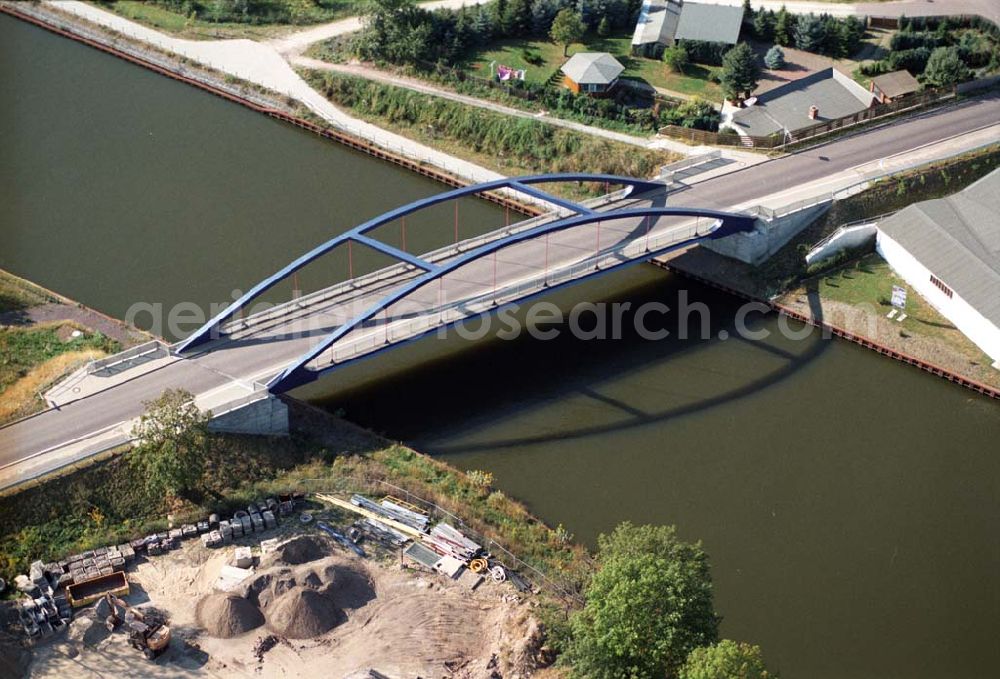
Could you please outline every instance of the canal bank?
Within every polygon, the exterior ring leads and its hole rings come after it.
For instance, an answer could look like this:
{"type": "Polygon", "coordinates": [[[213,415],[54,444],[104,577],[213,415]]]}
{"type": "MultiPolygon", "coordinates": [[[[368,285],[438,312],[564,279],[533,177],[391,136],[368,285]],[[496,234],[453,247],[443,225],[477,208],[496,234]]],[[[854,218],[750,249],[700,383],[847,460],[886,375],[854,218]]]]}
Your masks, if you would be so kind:
{"type": "MultiPolygon", "coordinates": [[[[425,372],[406,371],[405,354],[364,366],[370,383],[395,366],[404,375],[367,392],[345,392],[341,376],[320,386],[334,393],[327,406],[466,469],[489,469],[505,494],[525,500],[537,515],[590,543],[622,519],[678,525],[685,539],[703,539],[712,562],[724,635],[759,643],[785,676],[982,676],[997,663],[988,633],[997,622],[995,517],[997,408],[982,398],[839,341],[786,342],[780,335],[763,344],[714,337],[692,342],[499,342],[435,364],[425,372]]],[[[3,144],[18,164],[1,166],[6,190],[1,256],[21,273],[115,315],[123,316],[134,301],[226,300],[234,280],[254,280],[341,227],[436,189],[426,182],[115,60],[51,37],[30,59],[5,51],[2,78],[22,95],[0,127],[3,144]],[[343,194],[346,176],[361,190],[343,194]]],[[[575,290],[576,299],[675,300],[673,277],[649,268],[575,290]]],[[[699,286],[688,286],[691,295],[718,311],[712,335],[729,326],[740,303],[699,286]]],[[[478,218],[492,225],[502,216],[487,205],[470,204],[470,229],[478,218]]],[[[760,320],[776,330],[777,318],[760,320]]],[[[5,31],[5,46],[18,38],[5,31]]]]}

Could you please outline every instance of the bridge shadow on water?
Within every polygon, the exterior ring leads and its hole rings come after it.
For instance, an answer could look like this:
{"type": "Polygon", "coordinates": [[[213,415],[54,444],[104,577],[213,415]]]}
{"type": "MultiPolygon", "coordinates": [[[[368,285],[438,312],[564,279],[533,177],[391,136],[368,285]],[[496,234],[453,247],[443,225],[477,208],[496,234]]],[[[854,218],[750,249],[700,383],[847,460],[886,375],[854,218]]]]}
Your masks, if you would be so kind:
{"type": "MultiPolygon", "coordinates": [[[[737,313],[743,301],[687,279],[671,275],[657,275],[656,280],[607,295],[607,289],[623,282],[622,274],[606,278],[606,284],[584,283],[563,294],[573,300],[588,299],[632,303],[631,311],[623,315],[621,339],[586,340],[573,337],[564,323],[557,338],[543,342],[524,333],[517,340],[484,340],[440,358],[344,392],[314,399],[317,404],[332,410],[343,408],[349,419],[402,440],[441,439],[458,442],[465,435],[475,434],[475,442],[433,444],[425,451],[434,454],[456,454],[505,449],[599,436],[678,419],[753,396],[793,376],[829,349],[818,328],[801,340],[779,338],[775,341],[743,338],[737,328],[737,313]],[[646,391],[641,388],[626,394],[607,395],[595,386],[613,380],[633,379],[672,363],[696,367],[706,362],[719,361],[719,368],[704,371],[714,384],[727,369],[735,378],[722,377],[729,383],[713,393],[686,399],[684,385],[665,384],[666,390],[676,390],[655,400],[674,401],[657,408],[641,402],[646,391]],[[583,418],[568,425],[517,436],[483,437],[497,421],[576,396],[581,396],[618,415],[612,421],[588,424],[583,418]],[[686,290],[691,304],[702,302],[711,310],[708,332],[702,334],[699,319],[690,338],[680,339],[676,296],[686,290]],[[644,339],[634,329],[632,312],[644,303],[660,301],[672,308],[665,318],[658,314],[648,314],[646,328],[668,330],[671,335],[661,340],[644,339]],[[737,342],[736,358],[728,351],[716,358],[710,354],[726,342],[737,342]],[[761,370],[758,376],[739,377],[747,366],[761,370]],[[653,315],[663,320],[658,326],[652,321],[653,315]]],[[[745,325],[751,330],[767,329],[776,337],[777,314],[751,312],[745,325]]],[[[821,315],[816,288],[806,293],[814,314],[821,315]]],[[[337,372],[316,386],[328,389],[337,379],[337,372]]],[[[361,362],[362,370],[379,370],[373,362],[361,362]]]]}

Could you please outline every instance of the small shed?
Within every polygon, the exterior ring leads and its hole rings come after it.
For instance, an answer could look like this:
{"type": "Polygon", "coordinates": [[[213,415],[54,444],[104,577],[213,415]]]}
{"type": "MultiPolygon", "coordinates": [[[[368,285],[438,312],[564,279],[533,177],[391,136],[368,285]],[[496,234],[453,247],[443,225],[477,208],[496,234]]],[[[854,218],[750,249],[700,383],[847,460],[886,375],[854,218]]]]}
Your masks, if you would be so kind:
{"type": "Polygon", "coordinates": [[[563,65],[560,69],[564,75],[563,83],[567,88],[576,93],[585,93],[597,96],[607,95],[615,86],[625,67],[610,54],[603,52],[582,52],[576,54],[563,65]]]}
{"type": "Polygon", "coordinates": [[[879,103],[885,104],[919,90],[920,85],[916,78],[905,69],[880,75],[872,79],[870,85],[870,90],[876,97],[879,103]]]}

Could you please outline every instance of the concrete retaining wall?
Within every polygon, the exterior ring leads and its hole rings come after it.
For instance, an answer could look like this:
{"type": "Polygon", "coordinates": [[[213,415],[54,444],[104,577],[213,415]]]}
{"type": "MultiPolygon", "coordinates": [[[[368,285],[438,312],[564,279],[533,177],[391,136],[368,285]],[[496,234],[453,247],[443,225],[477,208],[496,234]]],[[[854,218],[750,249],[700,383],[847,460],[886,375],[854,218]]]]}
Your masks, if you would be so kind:
{"type": "Polygon", "coordinates": [[[814,263],[836,255],[846,250],[858,248],[871,241],[875,238],[877,230],[875,222],[840,228],[813,248],[805,257],[806,263],[810,265],[814,263]]]}
{"type": "Polygon", "coordinates": [[[708,249],[723,255],[757,266],[773,255],[802,230],[829,209],[833,201],[828,201],[789,214],[768,219],[758,218],[754,231],[738,233],[718,240],[707,241],[704,245],[708,249]]]}
{"type": "Polygon", "coordinates": [[[239,408],[228,412],[213,419],[209,424],[209,429],[214,432],[265,435],[287,435],[289,431],[289,419],[288,406],[277,397],[269,395],[239,408]]]}

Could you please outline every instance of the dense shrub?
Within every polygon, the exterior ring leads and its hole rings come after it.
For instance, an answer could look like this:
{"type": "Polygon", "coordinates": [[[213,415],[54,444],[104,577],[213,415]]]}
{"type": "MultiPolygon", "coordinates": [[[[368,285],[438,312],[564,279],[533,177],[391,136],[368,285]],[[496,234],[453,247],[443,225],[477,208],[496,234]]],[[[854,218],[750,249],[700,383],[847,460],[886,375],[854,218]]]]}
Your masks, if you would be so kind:
{"type": "Polygon", "coordinates": [[[947,38],[930,32],[912,32],[902,31],[894,34],[890,41],[890,47],[892,51],[907,50],[922,47],[932,49],[947,43],[947,38]]]}

